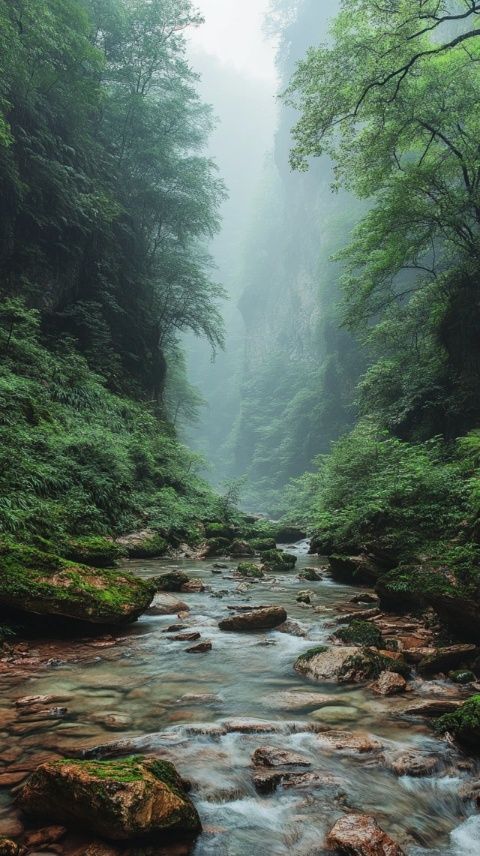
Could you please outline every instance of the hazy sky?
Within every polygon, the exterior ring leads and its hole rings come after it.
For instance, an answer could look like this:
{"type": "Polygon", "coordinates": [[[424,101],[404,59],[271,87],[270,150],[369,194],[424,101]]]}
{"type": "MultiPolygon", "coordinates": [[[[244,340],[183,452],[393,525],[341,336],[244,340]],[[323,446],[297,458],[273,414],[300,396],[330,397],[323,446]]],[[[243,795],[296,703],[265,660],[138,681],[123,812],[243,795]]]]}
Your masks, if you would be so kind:
{"type": "Polygon", "coordinates": [[[206,19],[206,23],[191,35],[193,47],[200,48],[246,75],[275,84],[274,54],[274,45],[263,37],[262,24],[264,16],[270,4],[270,0],[195,0],[195,5],[206,19]]]}

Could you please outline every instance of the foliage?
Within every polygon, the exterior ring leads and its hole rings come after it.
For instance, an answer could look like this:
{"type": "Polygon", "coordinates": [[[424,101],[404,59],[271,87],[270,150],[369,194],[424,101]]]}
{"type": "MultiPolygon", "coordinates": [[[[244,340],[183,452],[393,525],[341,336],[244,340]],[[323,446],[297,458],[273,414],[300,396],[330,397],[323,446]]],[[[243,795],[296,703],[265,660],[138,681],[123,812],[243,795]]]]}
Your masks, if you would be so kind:
{"type": "Polygon", "coordinates": [[[114,390],[162,401],[168,355],[175,353],[178,334],[188,328],[208,339],[213,349],[222,345],[221,320],[217,304],[224,292],[211,278],[211,264],[203,245],[217,228],[217,209],[225,194],[214,165],[200,152],[212,123],[208,108],[201,104],[195,89],[197,79],[186,61],[184,32],[202,21],[188,0],[177,3],[170,0],[111,0],[107,4],[91,0],[0,0],[0,39],[7,47],[2,55],[0,105],[0,236],[1,293],[5,296],[20,296],[41,311],[44,329],[55,339],[67,333],[74,338],[80,351],[114,390]]]}
{"type": "Polygon", "coordinates": [[[212,512],[216,499],[196,474],[202,462],[178,444],[170,426],[160,422],[151,408],[110,392],[101,377],[93,373],[69,340],[59,342],[56,352],[47,349],[39,339],[39,318],[36,312],[29,310],[17,299],[0,305],[0,350],[3,356],[0,371],[0,529],[23,541],[39,535],[62,544],[70,534],[86,535],[126,531],[150,525],[167,533],[183,532],[193,536],[196,521],[212,512]]]}

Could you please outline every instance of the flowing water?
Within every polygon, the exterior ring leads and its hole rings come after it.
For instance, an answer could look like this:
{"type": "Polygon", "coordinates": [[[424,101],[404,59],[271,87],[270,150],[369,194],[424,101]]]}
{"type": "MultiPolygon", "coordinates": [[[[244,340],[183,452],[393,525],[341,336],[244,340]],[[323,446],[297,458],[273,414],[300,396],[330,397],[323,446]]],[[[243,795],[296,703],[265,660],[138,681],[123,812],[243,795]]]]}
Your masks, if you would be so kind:
{"type": "MultiPolygon", "coordinates": [[[[181,774],[192,782],[192,795],[206,829],[191,851],[197,856],[270,856],[323,854],[325,835],[344,810],[357,809],[374,814],[385,829],[404,846],[408,856],[471,856],[480,854],[480,820],[472,803],[459,798],[460,786],[478,776],[479,770],[431,732],[421,720],[399,716],[405,698],[380,698],[364,687],[312,683],[295,672],[292,665],[303,650],[329,640],[337,606],[350,600],[356,589],[336,584],[325,575],[320,583],[297,579],[299,569],[318,565],[318,558],[308,556],[306,543],[295,546],[299,558],[296,571],[272,576],[247,587],[232,576],[236,563],[226,561],[222,573],[212,574],[212,562],[160,560],[130,562],[129,566],[140,576],[149,577],[175,567],[203,580],[208,591],[178,596],[190,606],[189,617],[180,622],[214,644],[211,652],[197,655],[185,652],[191,643],[168,640],[165,629],[179,620],[174,616],[144,617],[116,643],[100,639],[80,644],[78,660],[62,662],[59,643],[51,648],[58,653],[44,668],[19,668],[9,675],[0,674],[2,728],[0,732],[4,769],[21,771],[46,758],[74,754],[116,741],[128,741],[104,753],[133,750],[172,758],[181,774]],[[253,788],[251,756],[258,747],[267,745],[302,753],[311,764],[306,770],[321,774],[317,783],[307,783],[302,787],[282,787],[263,797],[253,788]],[[218,630],[217,621],[229,613],[228,605],[242,606],[281,603],[306,632],[306,639],[276,631],[248,634],[226,633],[218,630]],[[47,722],[30,719],[8,723],[14,700],[22,696],[55,694],[68,709],[65,717],[47,722]],[[382,751],[371,753],[332,750],[313,725],[367,732],[382,743],[382,751]],[[439,769],[429,777],[394,776],[382,762],[409,748],[439,757],[439,769]],[[317,613],[296,603],[296,594],[306,587],[315,593],[317,613]],[[238,719],[260,720],[269,733],[255,733],[256,724],[238,723],[238,719]],[[311,693],[331,696],[327,707],[316,703],[311,693]]],[[[2,793],[0,833],[16,815],[7,790],[2,793]]]]}

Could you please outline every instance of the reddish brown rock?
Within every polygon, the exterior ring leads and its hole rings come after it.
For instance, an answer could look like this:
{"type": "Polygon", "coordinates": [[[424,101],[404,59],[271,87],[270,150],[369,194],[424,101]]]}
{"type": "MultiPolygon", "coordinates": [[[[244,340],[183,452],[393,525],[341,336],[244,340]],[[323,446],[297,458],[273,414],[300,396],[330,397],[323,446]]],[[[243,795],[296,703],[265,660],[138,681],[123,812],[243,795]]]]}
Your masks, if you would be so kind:
{"type": "Polygon", "coordinates": [[[252,631],[274,628],[284,623],[287,619],[287,613],[283,607],[269,606],[227,617],[218,623],[219,629],[226,631],[233,631],[237,632],[252,631]]]}
{"type": "Polygon", "coordinates": [[[365,732],[333,731],[320,734],[318,738],[326,747],[339,751],[352,751],[361,754],[382,750],[382,745],[377,739],[365,732]]]}
{"type": "Polygon", "coordinates": [[[404,852],[380,827],[374,818],[366,815],[349,814],[341,818],[332,829],[327,840],[328,847],[336,848],[343,854],[350,856],[404,856],[404,852]]]}
{"type": "Polygon", "coordinates": [[[185,632],[174,635],[166,637],[172,641],[195,641],[200,639],[201,635],[199,632],[185,632]]]}
{"type": "Polygon", "coordinates": [[[65,836],[67,829],[62,826],[49,826],[27,834],[23,842],[26,847],[32,849],[43,849],[46,845],[50,845],[60,841],[65,836]]]}
{"type": "Polygon", "coordinates": [[[190,593],[205,592],[205,586],[201,580],[197,578],[194,578],[189,580],[181,585],[181,592],[186,593],[190,593]]]}
{"type": "Polygon", "coordinates": [[[463,702],[444,698],[439,699],[433,699],[419,702],[403,709],[402,712],[404,714],[417,716],[434,717],[440,716],[444,714],[453,712],[461,706],[463,702]]]}
{"type": "Polygon", "coordinates": [[[264,746],[256,749],[252,757],[252,762],[256,767],[260,766],[269,767],[298,766],[302,766],[307,767],[312,765],[304,755],[270,746],[264,746]]]}
{"type": "Polygon", "coordinates": [[[190,653],[197,654],[205,653],[211,651],[213,646],[211,641],[205,641],[186,649],[186,653],[190,653]]]}
{"type": "Polygon", "coordinates": [[[452,670],[457,669],[470,662],[480,654],[480,650],[476,645],[470,644],[460,644],[436,649],[433,653],[421,659],[418,666],[420,674],[435,674],[452,670]]]}
{"type": "Polygon", "coordinates": [[[396,673],[387,671],[383,671],[379,676],[376,682],[370,687],[376,694],[384,696],[390,696],[404,692],[407,686],[406,680],[400,675],[396,673]]]}
{"type": "Polygon", "coordinates": [[[122,841],[155,834],[159,835],[174,832],[196,835],[201,829],[198,813],[185,792],[184,784],[171,763],[159,759],[134,757],[118,761],[63,761],[43,764],[30,776],[19,795],[19,805],[27,815],[43,819],[47,818],[70,826],[78,826],[107,839],[122,841]]]}
{"type": "Polygon", "coordinates": [[[434,772],[438,765],[438,759],[433,756],[427,756],[413,750],[398,755],[392,759],[386,759],[386,767],[399,776],[407,775],[410,776],[427,776],[434,772]]]}

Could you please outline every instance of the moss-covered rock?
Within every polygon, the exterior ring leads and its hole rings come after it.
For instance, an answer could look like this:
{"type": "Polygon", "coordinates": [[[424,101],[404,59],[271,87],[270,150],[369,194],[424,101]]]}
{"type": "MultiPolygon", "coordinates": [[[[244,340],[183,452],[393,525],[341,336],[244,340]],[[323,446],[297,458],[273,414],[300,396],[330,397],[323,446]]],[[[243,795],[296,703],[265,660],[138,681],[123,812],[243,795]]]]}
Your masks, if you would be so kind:
{"type": "Polygon", "coordinates": [[[454,683],[462,685],[470,683],[476,680],[473,671],[463,669],[449,672],[449,677],[454,683]]]}
{"type": "Polygon", "coordinates": [[[276,550],[276,543],[274,539],[267,538],[261,539],[255,538],[249,541],[252,548],[257,552],[262,553],[273,550],[276,550]]]}
{"type": "Polygon", "coordinates": [[[300,578],[309,581],[321,581],[322,577],[315,568],[305,568],[299,575],[300,578]]]}
{"type": "Polygon", "coordinates": [[[129,559],[144,559],[161,557],[168,551],[168,544],[165,538],[153,530],[147,529],[119,537],[116,541],[117,545],[124,549],[129,559]]]}
{"type": "Polygon", "coordinates": [[[472,644],[458,644],[449,646],[437,648],[433,653],[426,656],[421,659],[418,665],[419,672],[424,675],[431,675],[441,673],[448,673],[449,671],[463,667],[476,659],[480,653],[478,647],[472,644]]]}
{"type": "Polygon", "coordinates": [[[335,680],[340,683],[359,683],[377,679],[383,671],[390,671],[399,673],[406,678],[409,674],[409,668],[404,661],[391,658],[381,652],[368,648],[361,648],[357,646],[334,646],[330,648],[320,646],[306,651],[297,659],[294,668],[303,674],[320,681],[335,680]]]}
{"type": "Polygon", "coordinates": [[[226,556],[228,555],[231,542],[227,539],[223,538],[213,538],[206,541],[203,553],[206,557],[226,556]]]}
{"type": "Polygon", "coordinates": [[[354,619],[346,626],[338,630],[335,635],[340,639],[347,644],[380,648],[382,644],[382,635],[375,625],[367,621],[359,619],[354,619]]]}
{"type": "Polygon", "coordinates": [[[67,543],[62,553],[65,558],[74,562],[79,562],[93,567],[106,568],[115,566],[116,561],[124,555],[124,551],[121,546],[117,543],[101,536],[93,536],[91,537],[80,537],[72,539],[67,543]]]}
{"type": "Polygon", "coordinates": [[[262,560],[265,570],[272,572],[279,572],[291,570],[295,565],[297,561],[297,557],[291,554],[286,553],[279,550],[269,550],[262,553],[262,560]]]}
{"type": "Polygon", "coordinates": [[[172,571],[152,578],[151,577],[148,581],[150,585],[154,587],[155,592],[178,592],[182,591],[182,587],[186,584],[190,582],[189,576],[181,571],[172,571]]]}
{"type": "Polygon", "coordinates": [[[242,540],[237,539],[232,542],[229,548],[229,552],[232,557],[253,556],[255,551],[248,541],[242,540]]]}
{"type": "Polygon", "coordinates": [[[480,754],[480,695],[475,695],[469,699],[454,712],[446,714],[434,722],[436,730],[440,733],[450,733],[461,744],[480,754]]]}
{"type": "Polygon", "coordinates": [[[185,792],[185,787],[174,766],[169,762],[151,758],[133,757],[117,761],[86,761],[66,760],[44,763],[30,776],[19,795],[19,804],[28,815],[42,820],[46,818],[67,826],[76,826],[108,839],[121,841],[170,833],[197,834],[202,830],[197,811],[185,792]]]}
{"type": "Polygon", "coordinates": [[[213,539],[220,538],[228,540],[232,540],[238,536],[239,532],[239,528],[233,524],[215,521],[217,522],[209,522],[205,524],[205,535],[207,539],[213,539]]]}
{"type": "Polygon", "coordinates": [[[71,563],[35,549],[21,546],[2,540],[0,544],[0,608],[13,609],[35,614],[68,618],[95,624],[108,624],[129,622],[134,620],[147,609],[153,597],[154,591],[151,586],[126,572],[94,569],[83,565],[71,563]]]}
{"type": "Polygon", "coordinates": [[[261,567],[253,563],[247,562],[243,562],[238,565],[237,569],[237,573],[241,576],[246,578],[259,579],[264,577],[264,573],[261,567]]]}

